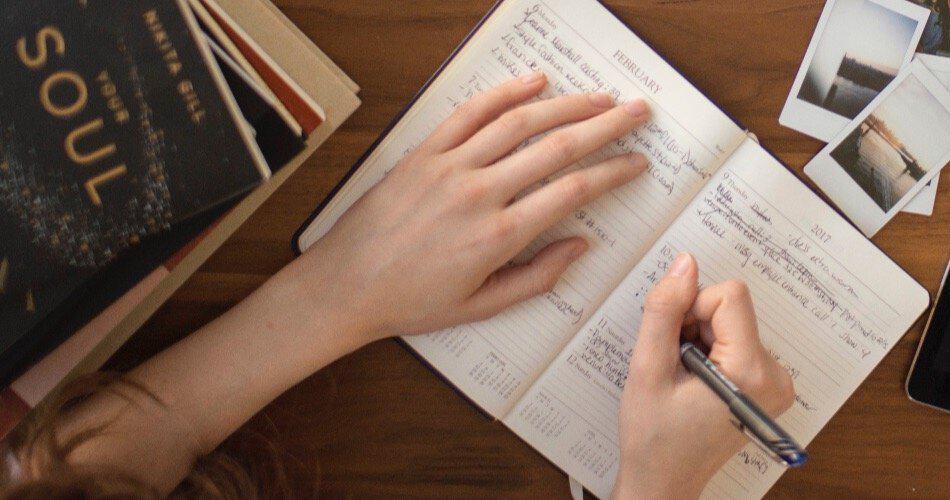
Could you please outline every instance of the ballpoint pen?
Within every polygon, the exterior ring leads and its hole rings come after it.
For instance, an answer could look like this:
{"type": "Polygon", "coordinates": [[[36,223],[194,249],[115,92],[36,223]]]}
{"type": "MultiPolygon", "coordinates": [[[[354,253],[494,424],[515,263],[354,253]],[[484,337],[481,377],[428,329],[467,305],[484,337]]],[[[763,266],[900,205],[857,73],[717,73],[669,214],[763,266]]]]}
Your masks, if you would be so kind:
{"type": "Polygon", "coordinates": [[[790,467],[799,467],[807,461],[808,455],[783,428],[771,418],[753,401],[745,395],[734,383],[730,381],[704,353],[691,343],[686,342],[681,345],[681,359],[689,371],[698,377],[726,403],[735,419],[733,423],[768,455],[775,460],[790,467]]]}

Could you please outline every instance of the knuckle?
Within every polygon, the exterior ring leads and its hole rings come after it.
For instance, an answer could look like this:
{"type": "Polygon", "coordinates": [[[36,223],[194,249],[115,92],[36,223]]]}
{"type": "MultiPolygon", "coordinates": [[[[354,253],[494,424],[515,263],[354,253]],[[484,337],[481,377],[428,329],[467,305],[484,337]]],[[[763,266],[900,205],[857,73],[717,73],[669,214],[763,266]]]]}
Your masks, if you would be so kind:
{"type": "Polygon", "coordinates": [[[530,225],[531,220],[531,216],[521,211],[508,211],[503,214],[505,236],[510,237],[515,235],[530,225]]]}
{"type": "Polygon", "coordinates": [[[513,84],[513,82],[508,82],[486,90],[482,94],[486,100],[500,102],[506,102],[511,100],[516,94],[517,84],[513,84]]]}
{"type": "Polygon", "coordinates": [[[586,200],[591,193],[592,187],[588,178],[582,175],[578,171],[578,173],[571,174],[563,178],[565,197],[570,200],[576,202],[586,200]]]}
{"type": "Polygon", "coordinates": [[[738,280],[730,280],[723,283],[724,293],[727,299],[742,301],[751,298],[751,294],[748,286],[744,281],[738,280]]]}
{"type": "Polygon", "coordinates": [[[530,121],[529,113],[523,108],[518,108],[504,114],[499,120],[499,124],[501,128],[505,133],[512,134],[520,132],[528,128],[530,121]]]}
{"type": "Polygon", "coordinates": [[[597,105],[592,97],[594,94],[577,93],[575,94],[570,94],[556,98],[566,106],[570,106],[574,108],[586,108],[594,110],[603,110],[602,106],[597,105]]]}
{"type": "Polygon", "coordinates": [[[565,132],[557,132],[550,135],[547,141],[550,152],[555,161],[559,163],[565,163],[573,160],[577,147],[576,139],[572,134],[565,132]]]}
{"type": "Polygon", "coordinates": [[[788,372],[773,362],[769,360],[751,364],[756,366],[751,369],[747,368],[731,370],[730,377],[734,378],[735,382],[746,391],[762,402],[764,407],[771,413],[777,415],[787,410],[794,402],[796,393],[792,379],[788,372]]]}
{"type": "Polygon", "coordinates": [[[759,368],[748,368],[734,371],[733,377],[738,385],[742,387],[747,391],[754,394],[760,394],[771,390],[772,382],[766,374],[766,370],[759,368]]]}
{"type": "Polygon", "coordinates": [[[481,113],[482,101],[483,96],[477,96],[457,107],[453,114],[456,120],[463,122],[475,121],[481,113]]]}
{"type": "Polygon", "coordinates": [[[459,183],[459,197],[465,204],[470,205],[478,204],[485,200],[488,196],[490,189],[487,183],[477,178],[471,178],[459,183]]]}
{"type": "Polygon", "coordinates": [[[416,183],[420,188],[427,189],[437,189],[445,186],[452,174],[452,170],[447,163],[438,158],[430,158],[425,161],[417,162],[412,162],[398,171],[399,174],[410,178],[410,182],[416,183]]]}
{"type": "Polygon", "coordinates": [[[513,233],[515,226],[513,219],[506,216],[492,218],[487,226],[486,238],[490,244],[496,244],[506,240],[513,233]]]}
{"type": "Polygon", "coordinates": [[[787,410],[794,404],[796,393],[791,376],[782,369],[780,379],[776,387],[777,408],[781,413],[787,410]]]}
{"type": "Polygon", "coordinates": [[[624,112],[619,115],[621,116],[616,116],[611,125],[612,126],[612,130],[616,136],[622,136],[633,131],[639,125],[643,122],[639,119],[631,119],[631,114],[624,112]]]}
{"type": "Polygon", "coordinates": [[[613,113],[605,116],[606,123],[603,130],[613,136],[621,136],[629,130],[631,129],[627,113],[613,113]]]}

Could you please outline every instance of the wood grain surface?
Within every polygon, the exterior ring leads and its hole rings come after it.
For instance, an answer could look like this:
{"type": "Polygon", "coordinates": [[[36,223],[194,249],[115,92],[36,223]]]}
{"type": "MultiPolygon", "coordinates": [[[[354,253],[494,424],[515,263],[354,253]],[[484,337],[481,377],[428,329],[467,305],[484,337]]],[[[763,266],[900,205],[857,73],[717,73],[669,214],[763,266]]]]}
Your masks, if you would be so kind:
{"type": "MultiPolygon", "coordinates": [[[[568,481],[562,473],[502,425],[485,417],[396,341],[383,341],[353,354],[308,379],[271,404],[247,426],[273,440],[281,450],[299,496],[547,497],[569,498],[568,481]]],[[[291,235],[492,4],[492,0],[276,0],[277,6],[361,85],[364,105],[294,177],[174,296],[111,362],[112,368],[127,368],[224,312],[292,259],[291,235]]],[[[762,142],[802,178],[802,168],[822,144],[778,124],[778,117],[822,7],[821,0],[643,1],[617,0],[605,4],[716,103],[758,135],[762,142]]],[[[924,324],[922,319],[898,344],[810,446],[813,459],[804,469],[786,473],[769,496],[933,497],[950,495],[950,416],[908,402],[903,385],[924,324]]],[[[934,294],[950,249],[950,179],[941,183],[934,217],[900,215],[872,241],[934,294]]]]}

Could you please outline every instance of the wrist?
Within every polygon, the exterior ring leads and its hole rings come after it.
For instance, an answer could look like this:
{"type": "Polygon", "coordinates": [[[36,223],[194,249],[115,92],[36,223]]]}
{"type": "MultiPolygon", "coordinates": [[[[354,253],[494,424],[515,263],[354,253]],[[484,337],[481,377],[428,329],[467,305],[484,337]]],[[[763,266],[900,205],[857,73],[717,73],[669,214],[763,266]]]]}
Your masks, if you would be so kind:
{"type": "MultiPolygon", "coordinates": [[[[701,430],[688,448],[682,448],[683,443],[670,442],[665,444],[666,448],[660,452],[652,451],[641,446],[631,449],[622,450],[620,466],[613,493],[613,499],[639,499],[698,498],[707,484],[729,459],[737,453],[748,443],[748,439],[730,424],[710,426],[701,430]]],[[[654,441],[650,446],[665,446],[654,441]]],[[[717,420],[712,417],[705,422],[717,420]]]]}
{"type": "Polygon", "coordinates": [[[679,498],[695,498],[698,494],[688,494],[688,484],[675,484],[671,482],[677,474],[670,471],[659,471],[651,472],[652,468],[646,464],[641,467],[628,464],[622,461],[612,495],[612,500],[633,500],[679,498]]]}
{"type": "Polygon", "coordinates": [[[286,327],[291,334],[298,338],[321,344],[329,343],[348,352],[358,349],[381,338],[378,326],[372,322],[372,317],[362,312],[358,305],[359,299],[348,293],[336,277],[310,262],[303,262],[301,258],[291,263],[271,278],[260,290],[285,320],[286,327]]]}

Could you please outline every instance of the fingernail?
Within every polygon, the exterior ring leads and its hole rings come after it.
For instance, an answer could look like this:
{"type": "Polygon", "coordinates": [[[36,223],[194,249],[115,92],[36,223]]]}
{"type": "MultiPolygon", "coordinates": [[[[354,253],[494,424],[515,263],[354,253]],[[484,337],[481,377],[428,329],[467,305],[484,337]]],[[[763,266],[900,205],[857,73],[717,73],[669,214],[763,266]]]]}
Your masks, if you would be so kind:
{"type": "Polygon", "coordinates": [[[637,153],[630,153],[629,157],[633,168],[638,171],[642,171],[646,168],[648,163],[646,158],[643,154],[637,153]]]}
{"type": "Polygon", "coordinates": [[[670,276],[682,277],[688,274],[693,264],[693,257],[687,253],[680,253],[674,261],[670,269],[670,276]]]}
{"type": "Polygon", "coordinates": [[[572,250],[570,255],[572,260],[576,260],[577,259],[587,252],[589,248],[589,244],[585,241],[580,241],[575,244],[572,250]]]}
{"type": "Polygon", "coordinates": [[[629,102],[624,105],[624,109],[630,114],[635,117],[640,117],[646,115],[648,112],[648,108],[645,102],[641,98],[633,101],[629,102]]]}
{"type": "Polygon", "coordinates": [[[594,93],[588,95],[591,103],[595,106],[601,108],[608,108],[613,107],[614,103],[613,99],[610,95],[602,93],[594,93]]]}
{"type": "Polygon", "coordinates": [[[525,85],[531,85],[536,83],[542,80],[545,76],[543,72],[538,71],[524,76],[521,78],[521,82],[525,85]]]}

